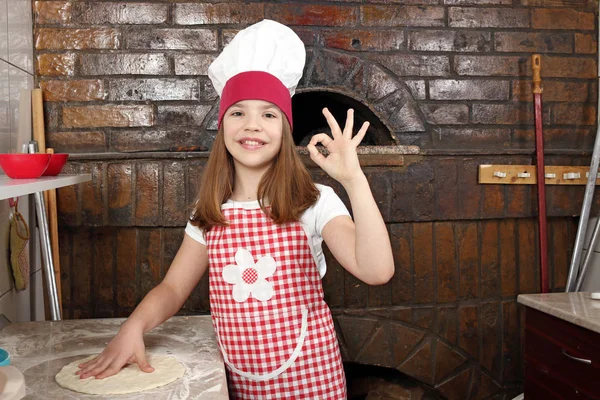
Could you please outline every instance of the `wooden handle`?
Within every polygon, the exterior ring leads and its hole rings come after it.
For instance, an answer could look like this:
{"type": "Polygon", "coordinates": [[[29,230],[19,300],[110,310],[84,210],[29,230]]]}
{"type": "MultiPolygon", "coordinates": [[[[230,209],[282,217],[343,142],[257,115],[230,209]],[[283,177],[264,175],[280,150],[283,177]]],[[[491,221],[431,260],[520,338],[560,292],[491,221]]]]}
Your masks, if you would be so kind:
{"type": "MultiPolygon", "coordinates": [[[[54,266],[54,273],[61,317],[63,315],[62,306],[61,274],[60,262],[58,228],[57,213],[57,204],[56,189],[51,189],[46,192],[48,195],[47,203],[48,207],[47,214],[48,212],[48,221],[53,262],[54,266]]],[[[51,147],[45,150],[47,154],[54,154],[54,151],[51,147]]]]}
{"type": "Polygon", "coordinates": [[[33,135],[38,144],[39,152],[44,154],[46,150],[45,137],[44,114],[43,106],[42,89],[32,89],[32,108],[33,130],[33,135]]]}
{"type": "Polygon", "coordinates": [[[538,54],[534,54],[532,57],[533,82],[533,94],[542,94],[541,81],[541,74],[540,76],[541,68],[541,56],[538,54]]]}

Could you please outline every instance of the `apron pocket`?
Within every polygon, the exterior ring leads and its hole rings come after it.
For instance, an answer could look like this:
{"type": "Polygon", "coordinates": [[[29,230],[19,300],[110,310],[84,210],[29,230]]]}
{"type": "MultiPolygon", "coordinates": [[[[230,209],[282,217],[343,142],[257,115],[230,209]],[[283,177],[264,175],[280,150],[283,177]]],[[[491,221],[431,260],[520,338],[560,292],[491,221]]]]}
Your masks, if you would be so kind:
{"type": "Polygon", "coordinates": [[[232,371],[248,379],[256,381],[266,381],[278,376],[291,366],[301,353],[308,331],[308,308],[303,308],[300,313],[296,312],[295,315],[286,313],[257,316],[253,318],[221,318],[213,316],[217,339],[225,362],[232,371]]]}

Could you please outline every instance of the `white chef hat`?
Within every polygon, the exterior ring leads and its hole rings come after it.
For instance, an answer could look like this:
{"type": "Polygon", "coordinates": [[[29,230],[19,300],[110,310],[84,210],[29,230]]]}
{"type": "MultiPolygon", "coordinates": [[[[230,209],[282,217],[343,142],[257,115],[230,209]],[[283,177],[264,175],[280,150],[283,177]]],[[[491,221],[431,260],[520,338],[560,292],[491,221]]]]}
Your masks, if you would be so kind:
{"type": "Polygon", "coordinates": [[[208,75],[221,99],[219,113],[219,126],[227,109],[232,105],[243,100],[262,100],[270,102],[278,106],[286,116],[291,126],[292,114],[291,98],[302,75],[306,57],[304,44],[292,29],[275,21],[265,19],[240,31],[224,49],[208,69],[208,75]]]}

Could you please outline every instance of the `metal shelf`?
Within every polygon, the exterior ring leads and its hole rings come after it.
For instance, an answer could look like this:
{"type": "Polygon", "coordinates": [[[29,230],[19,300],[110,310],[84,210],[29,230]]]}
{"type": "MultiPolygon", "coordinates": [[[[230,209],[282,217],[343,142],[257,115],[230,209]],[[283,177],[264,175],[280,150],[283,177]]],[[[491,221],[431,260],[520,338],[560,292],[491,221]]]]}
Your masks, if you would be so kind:
{"type": "Polygon", "coordinates": [[[43,177],[36,179],[12,179],[6,176],[0,176],[0,200],[26,195],[76,184],[91,181],[91,174],[78,174],[76,175],[60,175],[49,177],[43,177]]]}

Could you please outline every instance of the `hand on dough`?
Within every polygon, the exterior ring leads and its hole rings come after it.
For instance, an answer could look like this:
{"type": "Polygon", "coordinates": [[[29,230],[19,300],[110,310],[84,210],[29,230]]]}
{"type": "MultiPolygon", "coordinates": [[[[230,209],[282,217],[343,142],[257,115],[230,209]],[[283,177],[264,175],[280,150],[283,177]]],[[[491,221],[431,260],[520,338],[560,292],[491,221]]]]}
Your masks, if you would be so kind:
{"type": "Polygon", "coordinates": [[[121,330],[108,344],[104,350],[96,357],[89,361],[79,365],[80,370],[75,373],[82,379],[93,376],[97,379],[105,378],[116,374],[128,363],[137,363],[141,371],[150,373],[154,371],[147,361],[145,353],[145,346],[143,340],[143,335],[131,331],[121,330]]]}

